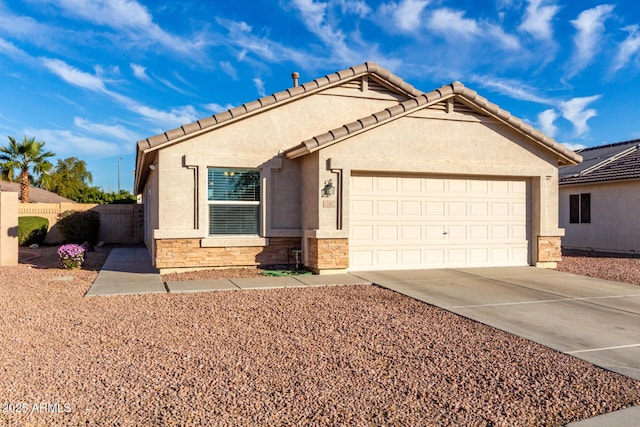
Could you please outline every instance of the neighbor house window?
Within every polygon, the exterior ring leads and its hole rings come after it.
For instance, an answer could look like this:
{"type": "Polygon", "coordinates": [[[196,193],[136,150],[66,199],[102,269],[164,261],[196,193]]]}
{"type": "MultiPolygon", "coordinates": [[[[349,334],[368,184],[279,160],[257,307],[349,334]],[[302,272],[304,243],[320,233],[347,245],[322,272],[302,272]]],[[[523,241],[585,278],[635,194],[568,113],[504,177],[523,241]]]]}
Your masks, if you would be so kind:
{"type": "Polygon", "coordinates": [[[257,235],[259,227],[260,197],[260,172],[255,170],[228,168],[208,168],[208,194],[209,216],[209,235],[257,235]]]}
{"type": "Polygon", "coordinates": [[[590,193],[584,193],[582,194],[578,194],[570,195],[570,223],[591,223],[591,210],[590,193]]]}

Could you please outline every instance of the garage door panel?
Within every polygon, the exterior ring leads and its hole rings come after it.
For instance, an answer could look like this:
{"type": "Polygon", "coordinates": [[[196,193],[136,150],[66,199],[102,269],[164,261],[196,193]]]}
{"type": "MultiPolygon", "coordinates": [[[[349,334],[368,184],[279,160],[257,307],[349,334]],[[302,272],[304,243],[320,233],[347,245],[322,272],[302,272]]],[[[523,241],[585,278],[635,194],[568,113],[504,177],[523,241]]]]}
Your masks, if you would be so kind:
{"type": "Polygon", "coordinates": [[[351,228],[350,249],[352,270],[460,267],[471,266],[527,265],[529,252],[528,231],[528,197],[526,181],[491,180],[413,177],[364,177],[356,176],[352,178],[351,197],[351,228]]]}
{"type": "Polygon", "coordinates": [[[449,216],[455,216],[466,217],[467,215],[467,203],[463,201],[458,201],[460,202],[451,202],[447,203],[447,212],[449,216]]]}

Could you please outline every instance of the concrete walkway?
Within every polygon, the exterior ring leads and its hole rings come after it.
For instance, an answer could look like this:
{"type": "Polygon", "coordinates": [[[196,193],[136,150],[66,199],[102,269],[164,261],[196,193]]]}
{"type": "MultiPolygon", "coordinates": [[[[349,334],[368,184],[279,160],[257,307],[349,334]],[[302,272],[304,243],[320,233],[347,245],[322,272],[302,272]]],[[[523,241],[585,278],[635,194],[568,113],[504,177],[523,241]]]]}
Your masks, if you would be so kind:
{"type": "Polygon", "coordinates": [[[147,248],[114,248],[111,252],[93,284],[84,296],[105,296],[156,293],[187,293],[228,290],[269,289],[279,288],[363,284],[372,284],[366,280],[349,274],[276,277],[268,276],[253,278],[203,280],[189,281],[169,281],[164,285],[157,270],[152,267],[152,261],[147,248]]]}

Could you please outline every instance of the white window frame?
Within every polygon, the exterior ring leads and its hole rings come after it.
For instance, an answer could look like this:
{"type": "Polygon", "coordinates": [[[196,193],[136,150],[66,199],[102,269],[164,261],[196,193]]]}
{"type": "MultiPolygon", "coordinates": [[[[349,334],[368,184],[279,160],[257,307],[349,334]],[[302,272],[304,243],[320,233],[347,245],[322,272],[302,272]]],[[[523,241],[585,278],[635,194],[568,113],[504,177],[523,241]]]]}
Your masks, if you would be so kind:
{"type": "Polygon", "coordinates": [[[256,237],[260,236],[261,224],[262,183],[262,175],[259,169],[236,167],[207,167],[207,216],[208,220],[207,227],[207,233],[209,237],[222,238],[237,238],[256,237]],[[258,193],[260,198],[258,201],[245,201],[223,200],[209,200],[209,170],[223,170],[231,172],[236,171],[248,172],[249,171],[258,173],[259,185],[258,193]],[[236,234],[232,233],[214,234],[211,229],[211,212],[210,205],[229,206],[257,206],[256,217],[256,233],[246,234],[236,234]]]}

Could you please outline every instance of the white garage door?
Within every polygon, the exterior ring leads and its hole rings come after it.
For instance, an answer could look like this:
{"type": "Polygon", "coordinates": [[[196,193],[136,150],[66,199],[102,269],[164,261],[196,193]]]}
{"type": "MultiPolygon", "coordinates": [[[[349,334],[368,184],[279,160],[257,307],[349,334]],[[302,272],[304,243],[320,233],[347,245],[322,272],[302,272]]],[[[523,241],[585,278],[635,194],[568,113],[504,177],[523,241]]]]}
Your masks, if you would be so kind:
{"type": "Polygon", "coordinates": [[[374,270],[528,265],[528,186],[526,180],[507,180],[374,176],[351,176],[350,242],[350,270],[374,270]]]}

